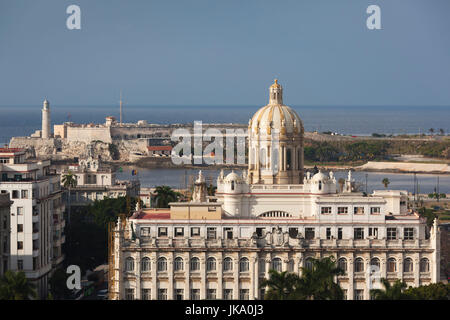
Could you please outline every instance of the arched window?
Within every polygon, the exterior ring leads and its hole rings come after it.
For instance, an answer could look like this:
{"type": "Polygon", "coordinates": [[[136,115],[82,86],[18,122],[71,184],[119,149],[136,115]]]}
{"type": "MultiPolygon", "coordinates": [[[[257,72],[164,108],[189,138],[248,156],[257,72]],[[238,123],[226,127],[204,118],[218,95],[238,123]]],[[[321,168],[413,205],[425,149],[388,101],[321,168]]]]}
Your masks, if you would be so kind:
{"type": "Polygon", "coordinates": [[[280,258],[274,258],[272,261],[271,265],[271,269],[276,270],[274,271],[281,272],[282,270],[282,262],[280,258]]]}
{"type": "Polygon", "coordinates": [[[322,181],[319,181],[319,188],[318,186],[319,190],[322,190],[322,181]]]}
{"type": "Polygon", "coordinates": [[[295,264],[295,263],[293,259],[290,259],[288,263],[288,272],[294,272],[295,264]]]}
{"type": "Polygon", "coordinates": [[[233,263],[232,258],[228,257],[226,257],[223,262],[223,270],[226,271],[232,271],[233,269],[233,263]]]}
{"type": "Polygon", "coordinates": [[[194,257],[194,258],[191,259],[190,264],[190,270],[193,271],[199,271],[200,269],[200,262],[199,258],[194,257]]]}
{"type": "Polygon", "coordinates": [[[239,262],[239,271],[242,272],[248,272],[249,270],[249,259],[247,258],[241,258],[239,262]]]}
{"type": "Polygon", "coordinates": [[[157,264],[157,270],[160,271],[167,271],[167,259],[164,257],[162,257],[158,259],[157,264]]]}
{"type": "Polygon", "coordinates": [[[215,271],[216,269],[216,259],[212,257],[209,257],[207,260],[207,271],[215,271]]]}
{"type": "Polygon", "coordinates": [[[151,266],[150,259],[151,258],[145,257],[141,260],[141,270],[142,272],[146,272],[151,270],[151,266]]]}
{"type": "Polygon", "coordinates": [[[413,272],[413,260],[411,258],[407,258],[404,260],[403,267],[403,272],[413,272]]]}
{"type": "Polygon", "coordinates": [[[313,268],[313,259],[311,258],[307,258],[305,261],[305,269],[312,270],[313,268]]]}
{"type": "Polygon", "coordinates": [[[174,271],[180,271],[184,270],[184,262],[182,258],[181,257],[177,257],[174,261],[174,271]]]}
{"type": "Polygon", "coordinates": [[[430,270],[430,268],[429,259],[425,258],[422,258],[420,261],[420,272],[429,272],[430,270]]]}
{"type": "Polygon", "coordinates": [[[339,258],[338,263],[338,267],[345,273],[347,273],[347,259],[345,258],[339,258]]]}
{"type": "Polygon", "coordinates": [[[379,259],[375,257],[376,258],[372,258],[370,264],[372,265],[370,266],[377,267],[379,271],[380,269],[380,261],[379,259]]]}
{"type": "Polygon", "coordinates": [[[125,271],[134,271],[134,259],[132,257],[128,257],[127,259],[126,257],[125,264],[125,271]]]}
{"type": "Polygon", "coordinates": [[[396,272],[397,270],[397,263],[395,258],[389,258],[387,261],[387,272],[396,272]]]}
{"type": "Polygon", "coordinates": [[[356,260],[355,258],[354,266],[355,272],[364,272],[364,262],[362,258],[357,258],[356,260]]]}
{"type": "Polygon", "coordinates": [[[231,190],[234,191],[235,187],[235,181],[231,181],[231,190]]]}

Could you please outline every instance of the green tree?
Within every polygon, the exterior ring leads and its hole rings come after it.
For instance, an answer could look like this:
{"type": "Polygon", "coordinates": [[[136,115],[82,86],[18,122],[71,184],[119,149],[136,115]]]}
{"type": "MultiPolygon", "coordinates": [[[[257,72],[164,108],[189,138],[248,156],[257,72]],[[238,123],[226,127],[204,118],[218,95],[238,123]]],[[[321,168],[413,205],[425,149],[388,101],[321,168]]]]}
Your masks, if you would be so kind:
{"type": "Polygon", "coordinates": [[[408,300],[409,296],[406,294],[404,292],[407,286],[405,282],[398,280],[392,285],[387,279],[383,278],[380,280],[384,287],[384,289],[373,289],[369,292],[373,300],[408,300]]]}
{"type": "Polygon", "coordinates": [[[76,187],[77,185],[77,177],[69,170],[67,174],[63,175],[62,181],[64,188],[68,189],[68,225],[70,224],[71,212],[71,189],[76,187]]]}
{"type": "Polygon", "coordinates": [[[433,134],[435,130],[433,129],[435,128],[430,128],[429,131],[431,135],[433,134]]]}
{"type": "Polygon", "coordinates": [[[207,192],[209,196],[214,196],[217,189],[217,187],[212,185],[213,184],[209,184],[207,187],[207,192]]]}
{"type": "Polygon", "coordinates": [[[301,289],[302,295],[306,295],[308,299],[317,300],[343,300],[343,292],[339,285],[334,281],[336,276],[344,274],[344,271],[337,266],[334,257],[330,256],[322,259],[312,259],[312,268],[302,268],[302,275],[299,286],[301,289]]]}
{"type": "Polygon", "coordinates": [[[419,300],[450,300],[450,284],[445,284],[440,282],[438,283],[430,283],[432,284],[416,287],[409,287],[404,293],[410,297],[410,299],[419,300]]]}
{"type": "Polygon", "coordinates": [[[269,279],[266,279],[261,282],[261,287],[269,287],[265,295],[264,299],[269,300],[298,300],[301,296],[301,288],[299,288],[300,283],[300,279],[297,274],[285,272],[278,272],[274,270],[269,270],[269,279]]]}
{"type": "Polygon", "coordinates": [[[50,291],[49,295],[51,295],[52,299],[56,300],[67,299],[71,296],[71,292],[67,287],[67,279],[68,275],[63,268],[57,268],[52,275],[49,280],[50,287],[50,291]]]}
{"type": "Polygon", "coordinates": [[[387,188],[390,183],[390,182],[388,178],[384,178],[382,181],[382,183],[385,187],[387,190],[387,188]]]}
{"type": "Polygon", "coordinates": [[[37,298],[36,286],[29,281],[26,277],[24,271],[17,272],[13,272],[8,269],[0,280],[0,300],[29,300],[32,298],[37,298]]]}
{"type": "Polygon", "coordinates": [[[155,200],[156,198],[156,207],[159,208],[169,208],[169,203],[177,201],[180,196],[180,193],[176,192],[171,188],[168,186],[157,186],[155,190],[156,195],[155,200]]]}

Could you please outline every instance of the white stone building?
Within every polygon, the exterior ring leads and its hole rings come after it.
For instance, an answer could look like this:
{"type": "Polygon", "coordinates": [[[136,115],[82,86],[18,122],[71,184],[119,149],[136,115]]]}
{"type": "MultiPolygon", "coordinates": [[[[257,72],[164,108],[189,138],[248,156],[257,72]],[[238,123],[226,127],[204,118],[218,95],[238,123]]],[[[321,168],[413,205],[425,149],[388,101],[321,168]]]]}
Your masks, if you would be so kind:
{"type": "Polygon", "coordinates": [[[48,278],[64,258],[61,247],[65,240],[64,230],[65,222],[63,214],[65,207],[61,199],[61,190],[58,175],[50,170],[50,161],[33,161],[25,159],[25,151],[21,149],[0,148],[0,193],[9,193],[12,201],[10,216],[10,229],[11,233],[10,250],[10,269],[14,271],[24,271],[27,277],[37,285],[38,293],[40,298],[46,298],[48,291],[48,278]]]}
{"type": "Polygon", "coordinates": [[[0,193],[0,247],[0,277],[2,277],[5,272],[10,269],[10,243],[11,239],[10,228],[10,210],[12,202],[10,199],[9,193],[0,193]]]}
{"type": "Polygon", "coordinates": [[[354,191],[351,172],[349,172],[342,193],[332,172],[311,174],[303,171],[303,123],[294,110],[282,104],[282,87],[276,81],[270,88],[269,104],[257,111],[249,123],[249,167],[241,174],[233,172],[225,176],[222,172],[218,178],[216,198],[205,197],[202,176],[196,181],[193,202],[170,203],[170,209],[139,210],[129,219],[123,218],[111,233],[110,244],[110,299],[262,299],[265,290],[258,285],[268,276],[269,269],[301,273],[301,268],[311,266],[310,259],[333,255],[346,274],[336,279],[344,291],[346,299],[370,299],[369,291],[378,285],[376,279],[383,277],[393,281],[402,278],[408,285],[417,286],[439,281],[440,237],[437,220],[431,230],[427,230],[426,223],[408,208],[408,192],[392,190],[375,191],[369,195],[354,191]]]}
{"type": "MultiPolygon", "coordinates": [[[[91,156],[86,159],[81,159],[78,164],[73,164],[62,170],[60,176],[62,185],[62,180],[65,175],[70,172],[75,175],[77,182],[77,186],[71,189],[71,206],[85,206],[97,200],[102,200],[106,198],[115,198],[128,196],[133,197],[138,197],[140,188],[139,180],[117,180],[116,175],[110,167],[103,165],[99,159],[95,159],[91,156]]],[[[66,198],[67,194],[63,196],[66,198]]]]}

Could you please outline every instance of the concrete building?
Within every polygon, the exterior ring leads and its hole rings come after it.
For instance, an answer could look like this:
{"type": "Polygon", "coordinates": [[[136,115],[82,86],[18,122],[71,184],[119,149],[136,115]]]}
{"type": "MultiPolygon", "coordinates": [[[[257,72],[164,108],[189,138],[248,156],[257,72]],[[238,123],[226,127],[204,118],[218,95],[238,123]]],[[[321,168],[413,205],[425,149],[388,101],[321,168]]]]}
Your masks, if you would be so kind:
{"type": "MultiPolygon", "coordinates": [[[[106,198],[115,198],[128,196],[132,197],[136,197],[139,195],[140,185],[139,180],[117,180],[116,175],[110,167],[103,165],[99,159],[94,159],[91,155],[89,158],[80,160],[78,164],[74,164],[61,171],[61,185],[64,175],[70,172],[76,176],[77,186],[71,189],[71,206],[85,206],[97,200],[102,200],[106,198]]],[[[65,193],[64,198],[66,199],[67,195],[65,193]]]]}
{"type": "Polygon", "coordinates": [[[0,193],[0,247],[0,277],[2,277],[5,272],[10,269],[10,248],[11,236],[10,213],[12,201],[10,201],[10,197],[9,193],[0,193]]]}
{"type": "Polygon", "coordinates": [[[268,278],[269,269],[301,273],[303,268],[311,268],[311,258],[334,256],[345,275],[339,276],[337,281],[343,290],[346,299],[355,300],[370,299],[370,290],[380,285],[377,279],[382,277],[392,281],[400,279],[412,287],[440,281],[440,233],[436,220],[431,230],[427,229],[426,222],[408,207],[408,196],[406,190],[378,190],[369,195],[354,191],[354,182],[350,171],[341,191],[332,172],[304,173],[303,162],[303,124],[295,111],[283,104],[281,85],[276,82],[269,89],[269,104],[258,110],[249,122],[249,169],[241,173],[232,172],[225,176],[223,172],[218,176],[216,198],[206,197],[206,185],[201,173],[195,183],[193,201],[173,203],[165,210],[139,210],[129,219],[123,218],[111,232],[110,245],[110,299],[262,299],[265,288],[260,287],[261,280],[268,278]]]}
{"type": "Polygon", "coordinates": [[[0,193],[9,193],[12,201],[10,216],[11,232],[10,253],[11,257],[10,268],[14,271],[24,271],[27,277],[37,285],[38,293],[40,298],[46,298],[48,291],[48,278],[57,266],[61,264],[64,258],[61,247],[65,240],[64,230],[65,222],[63,215],[65,207],[61,199],[60,177],[50,169],[50,161],[31,161],[25,159],[25,151],[21,149],[0,148],[0,193]]]}

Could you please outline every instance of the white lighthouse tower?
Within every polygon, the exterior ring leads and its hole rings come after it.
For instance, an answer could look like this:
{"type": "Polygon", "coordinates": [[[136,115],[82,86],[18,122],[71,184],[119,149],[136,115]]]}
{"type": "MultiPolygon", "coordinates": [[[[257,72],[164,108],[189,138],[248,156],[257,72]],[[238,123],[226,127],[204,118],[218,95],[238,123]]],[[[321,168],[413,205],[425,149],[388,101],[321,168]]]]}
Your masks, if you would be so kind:
{"type": "Polygon", "coordinates": [[[47,99],[45,99],[43,103],[42,116],[42,138],[46,139],[50,138],[51,134],[50,123],[51,123],[50,116],[50,105],[47,99]]]}

